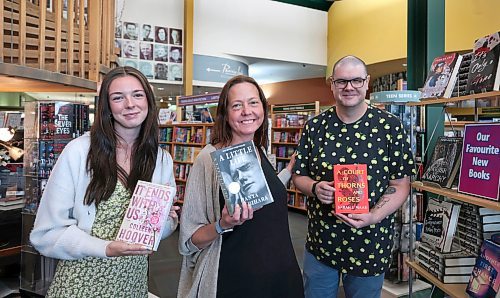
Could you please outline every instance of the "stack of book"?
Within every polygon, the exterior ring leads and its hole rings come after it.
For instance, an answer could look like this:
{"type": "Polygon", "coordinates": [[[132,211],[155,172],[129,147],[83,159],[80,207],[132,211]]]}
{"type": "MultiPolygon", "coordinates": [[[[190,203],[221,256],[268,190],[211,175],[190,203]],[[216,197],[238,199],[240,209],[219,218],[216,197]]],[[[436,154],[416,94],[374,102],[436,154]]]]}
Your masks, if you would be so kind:
{"type": "Polygon", "coordinates": [[[466,251],[458,251],[446,253],[440,252],[427,243],[419,242],[416,249],[415,258],[419,265],[424,268],[430,273],[444,283],[468,283],[477,257],[478,256],[466,251]]]}
{"type": "Polygon", "coordinates": [[[456,81],[451,96],[452,97],[464,96],[468,94],[467,87],[467,83],[468,75],[472,58],[472,52],[464,54],[462,54],[462,62],[459,68],[456,81]]]}

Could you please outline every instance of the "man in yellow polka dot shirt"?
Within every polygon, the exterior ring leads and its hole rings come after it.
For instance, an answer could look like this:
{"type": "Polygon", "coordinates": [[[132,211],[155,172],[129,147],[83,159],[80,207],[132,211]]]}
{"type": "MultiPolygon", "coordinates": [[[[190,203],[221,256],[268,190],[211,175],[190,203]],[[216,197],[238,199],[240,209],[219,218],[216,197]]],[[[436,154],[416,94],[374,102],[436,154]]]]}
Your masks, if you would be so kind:
{"type": "Polygon", "coordinates": [[[380,298],[384,275],[390,264],[394,230],[394,213],[407,198],[410,187],[410,176],[416,173],[409,141],[400,120],[393,115],[367,104],[365,100],[369,79],[365,63],[355,56],[345,56],[334,65],[331,81],[331,89],[336,102],[334,106],[307,122],[299,143],[297,159],[294,169],[293,181],[297,188],[308,196],[307,205],[309,222],[304,261],[304,283],[306,297],[337,297],[338,285],[341,277],[346,297],[353,298],[380,298]],[[334,214],[333,164],[366,164],[368,169],[368,187],[370,212],[365,214],[334,214]]]}

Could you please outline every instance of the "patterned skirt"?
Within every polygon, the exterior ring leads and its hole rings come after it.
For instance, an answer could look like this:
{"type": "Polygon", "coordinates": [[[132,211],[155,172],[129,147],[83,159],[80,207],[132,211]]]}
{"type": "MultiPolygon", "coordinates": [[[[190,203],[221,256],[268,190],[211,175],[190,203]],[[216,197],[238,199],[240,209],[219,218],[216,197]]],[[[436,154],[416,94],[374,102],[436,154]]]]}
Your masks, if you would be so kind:
{"type": "MultiPolygon", "coordinates": [[[[146,255],[140,256],[128,256],[105,259],[93,257],[88,257],[77,260],[60,260],[57,266],[54,278],[51,284],[46,297],[69,297],[73,298],[82,297],[148,297],[148,261],[146,255]]],[[[129,192],[118,182],[113,194],[107,201],[100,203],[92,229],[91,235],[105,240],[114,240],[118,231],[131,196],[129,192]]]]}

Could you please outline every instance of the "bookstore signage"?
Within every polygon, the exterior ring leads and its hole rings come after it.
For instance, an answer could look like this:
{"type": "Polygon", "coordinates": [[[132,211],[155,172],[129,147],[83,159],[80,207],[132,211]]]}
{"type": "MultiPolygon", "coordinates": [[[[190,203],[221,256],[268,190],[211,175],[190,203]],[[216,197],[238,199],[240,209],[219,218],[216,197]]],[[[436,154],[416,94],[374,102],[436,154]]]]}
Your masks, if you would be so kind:
{"type": "Polygon", "coordinates": [[[314,110],[315,108],[315,103],[311,103],[313,104],[296,105],[284,106],[273,106],[273,111],[274,113],[279,112],[295,112],[309,110],[314,110]]]}
{"type": "Polygon", "coordinates": [[[374,92],[370,94],[370,99],[374,102],[380,103],[399,102],[418,102],[421,96],[421,91],[403,90],[400,91],[388,91],[374,92]]]}
{"type": "Polygon", "coordinates": [[[229,79],[237,75],[248,75],[248,65],[242,62],[235,60],[225,58],[194,54],[193,57],[193,79],[196,81],[212,82],[224,84],[229,79]]]}
{"type": "Polygon", "coordinates": [[[498,201],[499,197],[500,171],[500,124],[473,124],[465,126],[465,135],[463,145],[462,159],[458,191],[479,196],[485,198],[498,201]]]}
{"type": "Polygon", "coordinates": [[[192,96],[183,96],[179,97],[177,102],[177,106],[199,105],[203,104],[216,103],[217,103],[219,99],[220,93],[209,93],[211,94],[207,94],[192,96]]]}

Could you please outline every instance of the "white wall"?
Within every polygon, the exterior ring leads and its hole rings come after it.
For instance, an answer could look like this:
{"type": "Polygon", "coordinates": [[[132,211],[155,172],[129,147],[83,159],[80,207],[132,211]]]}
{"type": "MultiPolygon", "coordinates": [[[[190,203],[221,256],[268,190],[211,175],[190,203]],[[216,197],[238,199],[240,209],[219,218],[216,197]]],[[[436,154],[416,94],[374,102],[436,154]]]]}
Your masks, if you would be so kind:
{"type": "Polygon", "coordinates": [[[224,54],[235,55],[321,65],[327,65],[327,12],[316,10],[268,0],[194,0],[194,54],[224,57],[224,54]]]}
{"type": "Polygon", "coordinates": [[[182,0],[116,0],[116,15],[117,21],[125,21],[158,25],[163,25],[170,27],[182,29],[184,26],[184,1],[182,0]]]}

